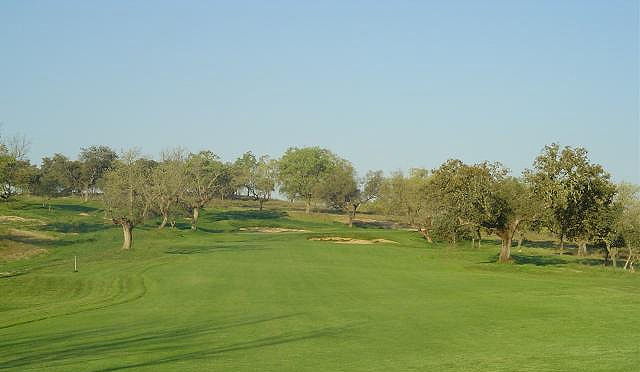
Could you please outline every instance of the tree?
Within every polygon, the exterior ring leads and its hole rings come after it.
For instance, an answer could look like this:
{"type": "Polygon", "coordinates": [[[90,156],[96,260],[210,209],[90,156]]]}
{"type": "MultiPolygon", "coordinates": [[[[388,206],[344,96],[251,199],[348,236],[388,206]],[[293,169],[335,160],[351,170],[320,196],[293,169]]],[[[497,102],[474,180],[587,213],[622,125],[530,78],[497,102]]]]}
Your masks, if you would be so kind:
{"type": "Polygon", "coordinates": [[[472,165],[467,165],[457,160],[450,160],[434,172],[435,182],[440,193],[439,197],[444,203],[449,211],[456,216],[460,225],[470,227],[471,229],[484,228],[498,235],[502,242],[499,257],[499,263],[507,263],[510,259],[510,250],[514,235],[522,221],[535,219],[539,211],[531,201],[530,190],[525,183],[508,175],[508,170],[499,163],[484,162],[472,165]]]}
{"type": "Polygon", "coordinates": [[[16,194],[22,192],[27,191],[36,172],[36,168],[31,165],[26,157],[30,144],[26,137],[22,135],[16,135],[7,139],[0,139],[0,198],[6,201],[16,194]]]}
{"type": "Polygon", "coordinates": [[[616,230],[616,226],[622,214],[622,205],[614,200],[616,192],[616,186],[609,181],[608,178],[598,177],[589,177],[585,183],[579,186],[583,189],[578,192],[580,198],[577,209],[580,213],[578,215],[578,220],[573,223],[568,235],[574,238],[578,243],[578,255],[584,256],[587,255],[587,242],[592,241],[604,243],[607,253],[607,257],[611,257],[613,261],[614,267],[617,266],[617,248],[614,244],[619,235],[616,230]]]}
{"type": "Polygon", "coordinates": [[[228,185],[231,177],[229,167],[222,163],[219,159],[219,157],[210,151],[202,151],[195,154],[189,154],[186,161],[184,192],[182,194],[182,199],[192,216],[191,226],[192,230],[196,230],[201,209],[210,201],[217,196],[222,196],[225,189],[228,185]]]}
{"type": "Polygon", "coordinates": [[[277,161],[268,157],[266,154],[259,159],[252,175],[251,190],[253,196],[259,203],[260,212],[263,210],[263,204],[267,201],[271,199],[272,193],[275,189],[277,181],[278,173],[277,174],[278,168],[277,161]]]}
{"type": "Polygon", "coordinates": [[[234,188],[236,189],[240,189],[244,188],[246,192],[246,196],[249,197],[252,193],[255,187],[254,182],[254,176],[258,163],[254,154],[250,151],[246,152],[234,162],[232,167],[234,188]]]}
{"type": "Polygon", "coordinates": [[[306,214],[310,213],[312,201],[318,197],[325,178],[330,175],[336,162],[336,156],[328,150],[317,147],[308,147],[306,148],[289,148],[278,162],[279,167],[278,172],[281,186],[280,191],[287,195],[291,200],[297,199],[301,199],[305,201],[306,209],[306,214]]]}
{"type": "Polygon", "coordinates": [[[66,190],[56,173],[52,171],[53,162],[48,158],[43,158],[40,168],[33,172],[30,182],[29,189],[32,195],[43,197],[43,207],[49,206],[51,210],[50,200],[55,197],[64,196],[66,190]]]}
{"type": "Polygon", "coordinates": [[[164,151],[162,157],[162,161],[152,171],[150,180],[155,209],[160,216],[162,216],[162,221],[158,228],[161,229],[165,227],[167,223],[171,221],[172,226],[176,225],[174,215],[178,212],[180,203],[183,197],[185,191],[186,177],[186,162],[183,150],[179,149],[164,151]]]}
{"type": "Polygon", "coordinates": [[[46,157],[42,159],[41,169],[49,179],[54,180],[58,184],[60,196],[73,194],[79,192],[81,189],[81,165],[79,161],[74,161],[61,154],[57,153],[50,158],[46,157]]]}
{"type": "Polygon", "coordinates": [[[359,180],[358,183],[357,192],[348,194],[348,200],[351,210],[348,215],[349,216],[348,223],[351,228],[353,225],[353,220],[355,219],[358,208],[362,205],[376,199],[379,195],[384,179],[383,172],[379,170],[380,171],[368,171],[364,178],[359,180]]]}
{"type": "Polygon", "coordinates": [[[106,146],[93,146],[86,148],[82,148],[79,157],[80,169],[79,182],[83,196],[85,201],[87,201],[90,193],[96,191],[94,190],[105,173],[112,167],[114,162],[117,158],[117,154],[113,150],[106,146]]]}
{"type": "Polygon", "coordinates": [[[621,207],[621,213],[617,222],[615,228],[618,233],[622,238],[627,251],[627,258],[624,269],[634,270],[634,262],[640,261],[640,186],[627,183],[623,183],[617,186],[617,193],[615,199],[615,203],[621,207]]]}
{"type": "Polygon", "coordinates": [[[528,182],[532,185],[534,194],[544,205],[545,213],[541,217],[545,226],[560,239],[560,254],[564,253],[564,240],[578,238],[583,232],[583,222],[592,211],[590,205],[604,193],[603,188],[608,188],[610,175],[599,165],[590,163],[587,157],[587,150],[581,148],[561,147],[555,143],[545,147],[540,155],[535,159],[532,170],[526,170],[525,175],[528,182]]]}
{"type": "MultiPolygon", "coordinates": [[[[348,209],[353,201],[359,198],[359,191],[354,168],[347,160],[336,158],[330,171],[322,180],[317,189],[317,197],[325,201],[328,206],[337,210],[344,210],[348,209]]],[[[351,221],[351,213],[349,215],[351,221]]]]}
{"type": "Polygon", "coordinates": [[[106,211],[114,224],[121,225],[123,230],[123,244],[122,249],[127,250],[131,249],[132,243],[132,233],[135,226],[142,223],[147,216],[153,201],[149,196],[149,177],[154,163],[140,157],[139,152],[135,150],[129,150],[123,154],[116,163],[114,168],[106,172],[105,177],[104,193],[103,197],[106,211]]]}

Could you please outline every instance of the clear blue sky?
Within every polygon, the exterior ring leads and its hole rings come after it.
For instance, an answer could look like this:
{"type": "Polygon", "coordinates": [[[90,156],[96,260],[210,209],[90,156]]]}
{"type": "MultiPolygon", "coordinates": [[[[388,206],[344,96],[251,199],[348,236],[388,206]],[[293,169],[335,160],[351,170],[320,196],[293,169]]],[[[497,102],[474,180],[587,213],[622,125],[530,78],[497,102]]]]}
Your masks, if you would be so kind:
{"type": "Polygon", "coordinates": [[[517,173],[528,166],[546,143],[556,142],[589,148],[591,159],[604,165],[616,179],[640,183],[638,1],[309,1],[35,1],[7,0],[0,2],[0,119],[5,133],[22,132],[32,140],[31,158],[35,160],[58,151],[74,157],[82,146],[105,143],[116,149],[139,145],[149,155],[157,155],[162,148],[181,145],[196,151],[208,147],[230,161],[246,150],[278,156],[289,146],[321,145],[352,161],[360,172],[378,168],[388,171],[420,166],[433,168],[452,156],[468,162],[498,159],[517,173]]]}

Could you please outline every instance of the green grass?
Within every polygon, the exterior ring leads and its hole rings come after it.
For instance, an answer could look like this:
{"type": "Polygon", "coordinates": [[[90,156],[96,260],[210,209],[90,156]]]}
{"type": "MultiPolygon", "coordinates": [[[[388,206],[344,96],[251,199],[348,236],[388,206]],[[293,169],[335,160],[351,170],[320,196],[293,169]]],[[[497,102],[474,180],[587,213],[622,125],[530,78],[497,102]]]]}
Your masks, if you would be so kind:
{"type": "Polygon", "coordinates": [[[244,208],[206,210],[198,232],[183,229],[156,231],[152,223],[134,231],[134,251],[120,251],[121,230],[105,223],[99,204],[83,204],[71,199],[56,201],[50,213],[31,200],[0,205],[0,215],[13,215],[41,220],[38,224],[3,223],[0,229],[19,228],[50,233],[58,239],[53,241],[29,240],[18,242],[47,247],[49,254],[0,264],[0,371],[476,371],[640,371],[640,276],[581,263],[570,257],[559,258],[543,248],[528,248],[516,255],[514,265],[493,264],[498,247],[488,243],[481,249],[426,244],[415,232],[378,229],[351,229],[325,218],[298,218],[281,211],[259,212],[244,208]],[[340,236],[391,239],[401,244],[348,245],[306,240],[313,236],[340,236]],[[311,232],[270,234],[237,231],[248,226],[291,227],[311,232]],[[73,273],[73,256],[78,255],[79,272],[73,273]]]}

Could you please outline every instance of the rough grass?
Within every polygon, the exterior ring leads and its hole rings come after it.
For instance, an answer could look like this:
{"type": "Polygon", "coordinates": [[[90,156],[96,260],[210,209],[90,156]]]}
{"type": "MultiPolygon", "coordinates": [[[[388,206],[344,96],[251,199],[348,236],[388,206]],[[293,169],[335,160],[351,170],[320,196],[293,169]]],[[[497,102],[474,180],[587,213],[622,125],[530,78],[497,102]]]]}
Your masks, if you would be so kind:
{"type": "Polygon", "coordinates": [[[155,221],[134,230],[134,251],[120,251],[120,229],[105,223],[99,204],[64,200],[55,201],[51,212],[30,200],[0,205],[0,214],[42,221],[28,226],[18,220],[5,223],[3,239],[11,241],[6,229],[25,230],[57,237],[29,242],[50,252],[27,259],[0,263],[0,272],[14,274],[0,279],[0,370],[13,371],[406,371],[635,371],[640,367],[640,276],[601,267],[596,259],[582,260],[554,255],[550,249],[529,246],[514,254],[513,265],[494,264],[498,246],[485,242],[482,249],[426,243],[416,232],[371,228],[350,228],[323,217],[293,217],[283,210],[256,211],[240,205],[207,209],[198,232],[189,231],[186,222],[180,229],[156,231],[155,221]],[[340,245],[307,239],[316,236],[337,236],[363,240],[388,239],[400,244],[340,245]],[[240,228],[266,227],[309,231],[277,234],[241,233],[240,228]],[[78,258],[79,272],[73,272],[73,256],[78,258]]]}

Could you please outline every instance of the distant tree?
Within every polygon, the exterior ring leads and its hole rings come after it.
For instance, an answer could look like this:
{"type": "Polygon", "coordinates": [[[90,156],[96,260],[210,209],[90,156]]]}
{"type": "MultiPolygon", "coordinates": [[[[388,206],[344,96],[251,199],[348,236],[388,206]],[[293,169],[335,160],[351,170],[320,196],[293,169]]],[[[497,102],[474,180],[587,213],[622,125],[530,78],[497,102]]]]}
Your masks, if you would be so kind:
{"type": "Polygon", "coordinates": [[[468,230],[476,229],[481,226],[473,219],[468,218],[467,214],[470,201],[468,193],[472,190],[478,189],[477,181],[472,178],[464,180],[463,175],[468,166],[458,159],[449,159],[437,168],[433,170],[428,189],[425,193],[424,200],[430,202],[431,217],[433,226],[434,233],[439,237],[455,244],[458,239],[467,234],[468,230]],[[474,181],[474,185],[466,185],[470,181],[474,181]]]}
{"type": "Polygon", "coordinates": [[[277,161],[268,157],[269,156],[265,155],[260,157],[252,174],[251,189],[254,199],[258,201],[260,210],[262,211],[264,203],[271,199],[271,198],[276,186],[278,175],[277,171],[278,171],[277,161]]]}
{"type": "Polygon", "coordinates": [[[82,188],[81,183],[82,172],[80,162],[71,160],[62,154],[56,153],[50,158],[47,157],[43,158],[41,167],[43,171],[49,179],[54,180],[59,185],[60,189],[59,193],[62,195],[70,195],[81,191],[82,188]]]}
{"type": "Polygon", "coordinates": [[[258,166],[258,162],[255,156],[251,151],[247,151],[233,163],[232,167],[233,181],[236,189],[245,189],[247,198],[251,195],[255,186],[254,183],[254,175],[258,166]]]}
{"type": "Polygon", "coordinates": [[[627,258],[624,269],[634,270],[634,262],[640,261],[640,186],[627,183],[623,183],[617,186],[617,193],[615,199],[615,204],[619,205],[621,209],[621,213],[615,227],[616,230],[623,240],[625,246],[627,251],[627,258]]]}
{"type": "Polygon", "coordinates": [[[210,151],[202,151],[195,154],[189,154],[186,161],[184,192],[182,194],[182,200],[187,207],[192,216],[191,229],[196,230],[201,209],[215,197],[224,195],[224,191],[228,186],[231,177],[229,167],[220,161],[218,156],[210,151]]]}
{"type": "Polygon", "coordinates": [[[467,165],[455,160],[447,162],[438,170],[434,172],[441,198],[452,214],[456,216],[460,225],[472,231],[478,228],[486,229],[496,234],[502,241],[499,257],[499,262],[504,263],[510,261],[512,240],[520,224],[526,220],[534,220],[539,213],[539,209],[531,200],[531,190],[525,183],[508,175],[508,170],[499,163],[491,163],[487,162],[471,165],[467,165]],[[439,172],[444,172],[447,176],[442,176],[439,172]]]}
{"type": "Polygon", "coordinates": [[[155,202],[154,205],[157,212],[162,218],[162,221],[158,228],[163,229],[169,221],[173,227],[175,224],[175,215],[181,210],[180,204],[184,197],[186,182],[186,161],[183,149],[181,149],[163,151],[161,162],[153,170],[150,178],[152,198],[155,202]]]}
{"type": "Polygon", "coordinates": [[[123,244],[122,249],[129,250],[132,245],[132,232],[135,226],[141,224],[148,215],[153,202],[150,198],[149,183],[150,175],[154,163],[140,157],[139,152],[135,150],[129,150],[121,155],[114,168],[106,172],[105,177],[103,197],[106,211],[114,224],[121,225],[123,230],[123,244]]]}
{"type": "Polygon", "coordinates": [[[28,191],[31,179],[36,169],[26,160],[17,159],[14,155],[10,154],[3,145],[0,145],[0,198],[6,201],[16,194],[26,191],[28,191]]]}
{"type": "Polygon", "coordinates": [[[421,199],[423,195],[422,184],[422,177],[418,177],[414,174],[407,178],[400,170],[391,174],[391,176],[385,179],[380,188],[378,202],[379,206],[388,214],[404,217],[407,223],[411,226],[416,226],[417,211],[421,204],[421,199]]]}
{"type": "Polygon", "coordinates": [[[384,180],[383,172],[379,170],[380,171],[368,171],[364,178],[358,180],[357,192],[349,194],[349,202],[350,208],[348,224],[351,228],[353,225],[353,220],[355,219],[358,208],[363,205],[375,199],[379,196],[384,180]]]}
{"type": "MultiPolygon", "coordinates": [[[[358,198],[359,191],[354,167],[346,160],[335,157],[331,169],[323,178],[318,185],[316,196],[325,202],[328,207],[338,210],[348,210],[352,201],[358,198]]],[[[351,212],[349,216],[351,220],[351,212]]]]}
{"type": "Polygon", "coordinates": [[[117,158],[117,154],[110,148],[106,146],[93,146],[86,148],[82,148],[79,156],[80,170],[79,181],[84,200],[87,201],[89,197],[89,194],[93,192],[106,171],[107,171],[113,166],[114,162],[117,158]]]}
{"type": "Polygon", "coordinates": [[[29,185],[30,193],[35,196],[39,196],[43,198],[42,206],[51,208],[50,202],[52,198],[63,196],[65,195],[65,187],[60,182],[60,180],[55,173],[51,171],[52,162],[49,158],[44,158],[40,168],[35,170],[32,175],[29,185]]]}
{"type": "Polygon", "coordinates": [[[318,197],[325,178],[330,175],[336,162],[336,156],[328,150],[317,147],[308,147],[306,148],[289,148],[278,162],[279,167],[278,172],[281,186],[280,190],[291,199],[301,199],[305,201],[306,209],[306,214],[310,213],[312,201],[318,197]]]}
{"type": "Polygon", "coordinates": [[[16,134],[4,140],[3,139],[2,143],[6,149],[7,154],[19,161],[25,161],[28,159],[26,157],[29,151],[31,144],[30,140],[24,135],[20,134],[16,134]]]}
{"type": "Polygon", "coordinates": [[[528,182],[532,185],[535,196],[544,204],[546,212],[541,217],[545,226],[560,239],[560,255],[564,250],[564,242],[568,239],[575,239],[583,233],[583,222],[592,211],[591,206],[600,199],[606,196],[610,177],[600,165],[590,163],[587,157],[587,151],[583,148],[562,147],[555,143],[545,147],[540,155],[535,159],[532,170],[526,170],[525,175],[528,182]]]}

